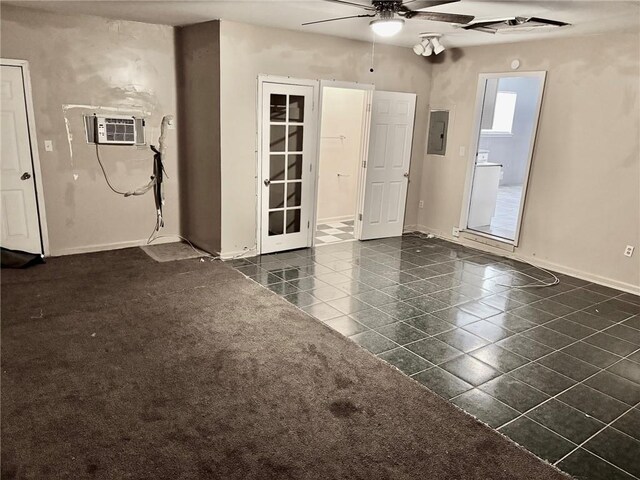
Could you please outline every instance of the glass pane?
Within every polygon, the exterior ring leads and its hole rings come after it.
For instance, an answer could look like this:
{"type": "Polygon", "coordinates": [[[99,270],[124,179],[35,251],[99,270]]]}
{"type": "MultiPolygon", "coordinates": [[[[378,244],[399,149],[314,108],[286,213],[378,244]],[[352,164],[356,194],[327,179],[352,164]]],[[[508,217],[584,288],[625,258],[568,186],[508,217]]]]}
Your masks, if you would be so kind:
{"type": "Polygon", "coordinates": [[[287,185],[287,207],[296,207],[301,205],[301,198],[302,182],[288,182],[287,185]]]}
{"type": "Polygon", "coordinates": [[[286,121],[286,95],[274,94],[270,94],[270,119],[273,121],[286,121]]]}
{"type": "Polygon", "coordinates": [[[303,122],[304,118],[304,96],[293,96],[293,95],[289,97],[289,122],[303,122]]]}
{"type": "Polygon", "coordinates": [[[280,235],[284,233],[284,227],[283,229],[284,219],[284,211],[269,212],[269,236],[280,235]]]}
{"type": "Polygon", "coordinates": [[[286,127],[282,125],[271,125],[270,130],[270,152],[276,152],[285,151],[285,131],[286,127]]]}
{"type": "Polygon", "coordinates": [[[287,210],[287,216],[286,233],[295,233],[300,232],[301,214],[300,216],[301,209],[296,209],[294,210],[287,210]]]}
{"type": "Polygon", "coordinates": [[[525,194],[526,176],[530,160],[530,150],[535,140],[534,132],[538,111],[535,107],[539,101],[543,86],[540,79],[535,77],[508,76],[487,80],[484,95],[478,146],[469,204],[467,227],[472,230],[478,231],[509,240],[515,240],[519,225],[519,220],[525,194]],[[512,133],[512,135],[496,135],[496,133],[512,133]]]}
{"type": "Polygon", "coordinates": [[[301,152],[303,149],[303,126],[289,126],[289,145],[288,150],[291,152],[301,152]]]}
{"type": "Polygon", "coordinates": [[[285,180],[284,174],[285,166],[285,155],[270,155],[270,181],[285,180]]]}
{"type": "Polygon", "coordinates": [[[298,179],[302,179],[302,155],[288,155],[288,180],[298,179]]]}
{"type": "Polygon", "coordinates": [[[269,209],[284,208],[284,183],[272,183],[269,187],[269,209]]]}

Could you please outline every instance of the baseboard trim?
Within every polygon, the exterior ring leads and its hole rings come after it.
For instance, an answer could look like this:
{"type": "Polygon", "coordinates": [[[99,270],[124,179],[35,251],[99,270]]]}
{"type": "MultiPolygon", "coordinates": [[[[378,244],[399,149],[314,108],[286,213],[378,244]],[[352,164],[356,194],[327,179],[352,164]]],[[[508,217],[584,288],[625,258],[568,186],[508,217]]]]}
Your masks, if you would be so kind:
{"type": "Polygon", "coordinates": [[[347,215],[349,216],[332,217],[323,219],[319,219],[317,220],[317,224],[324,224],[338,222],[348,221],[352,221],[356,218],[355,217],[354,215],[347,215]]]}
{"type": "Polygon", "coordinates": [[[220,252],[220,258],[223,260],[237,259],[247,257],[252,257],[258,255],[257,248],[248,249],[239,251],[231,252],[220,252]]]}
{"type": "Polygon", "coordinates": [[[431,234],[438,238],[481,251],[528,263],[587,281],[595,283],[637,295],[640,295],[640,286],[635,285],[572,268],[565,265],[543,260],[536,257],[522,255],[515,252],[511,252],[483,243],[462,237],[456,238],[443,232],[438,231],[422,225],[417,225],[412,229],[421,233],[431,234]]]}
{"type": "MultiPolygon", "coordinates": [[[[130,241],[86,246],[66,248],[64,249],[52,249],[51,256],[54,257],[78,254],[89,253],[135,247],[147,245],[147,239],[142,239],[130,241]]],[[[162,237],[156,240],[151,244],[160,244],[177,242],[181,241],[180,237],[175,234],[163,234],[162,237]]]]}

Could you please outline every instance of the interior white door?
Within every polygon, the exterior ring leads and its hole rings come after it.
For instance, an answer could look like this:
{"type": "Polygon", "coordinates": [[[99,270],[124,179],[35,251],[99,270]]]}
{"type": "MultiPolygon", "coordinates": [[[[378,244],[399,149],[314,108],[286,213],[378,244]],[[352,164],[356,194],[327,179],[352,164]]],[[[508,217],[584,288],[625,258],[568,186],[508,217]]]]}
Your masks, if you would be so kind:
{"type": "Polygon", "coordinates": [[[1,134],[0,163],[1,186],[0,191],[0,209],[2,213],[1,230],[1,245],[6,248],[34,253],[43,253],[41,241],[35,183],[26,107],[23,74],[23,67],[2,65],[1,70],[0,108],[1,114],[0,124],[1,134]]]}
{"type": "Polygon", "coordinates": [[[310,241],[310,221],[313,211],[313,182],[311,168],[317,148],[317,120],[314,105],[315,88],[310,86],[270,83],[264,82],[262,92],[261,176],[259,187],[261,191],[261,253],[267,253],[307,247],[310,241]]]}
{"type": "Polygon", "coordinates": [[[401,236],[403,231],[415,112],[416,95],[407,93],[375,91],[373,95],[368,157],[366,168],[361,233],[362,240],[397,236],[401,236]]]}

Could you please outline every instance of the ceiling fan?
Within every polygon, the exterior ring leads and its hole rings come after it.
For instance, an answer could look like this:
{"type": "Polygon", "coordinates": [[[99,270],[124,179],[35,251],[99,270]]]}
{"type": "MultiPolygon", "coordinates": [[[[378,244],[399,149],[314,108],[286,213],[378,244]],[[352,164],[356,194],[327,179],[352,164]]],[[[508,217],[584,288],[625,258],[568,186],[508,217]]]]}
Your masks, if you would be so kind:
{"type": "Polygon", "coordinates": [[[323,0],[330,2],[361,8],[370,13],[328,19],[303,23],[303,26],[354,18],[368,17],[376,18],[369,23],[372,29],[377,35],[388,37],[396,34],[402,29],[405,19],[417,19],[460,24],[469,24],[475,16],[437,12],[425,12],[419,10],[440,5],[456,2],[460,0],[373,0],[367,4],[344,0],[323,0]]]}

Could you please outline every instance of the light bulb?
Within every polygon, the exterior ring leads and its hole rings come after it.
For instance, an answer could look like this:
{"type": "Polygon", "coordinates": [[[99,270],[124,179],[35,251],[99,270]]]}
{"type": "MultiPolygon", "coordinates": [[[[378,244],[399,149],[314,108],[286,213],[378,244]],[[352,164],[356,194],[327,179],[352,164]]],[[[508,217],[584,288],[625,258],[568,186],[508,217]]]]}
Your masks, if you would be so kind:
{"type": "Polygon", "coordinates": [[[380,36],[385,37],[390,37],[400,32],[404,23],[404,19],[392,18],[390,19],[385,19],[375,20],[370,22],[370,26],[374,33],[380,36]]]}

